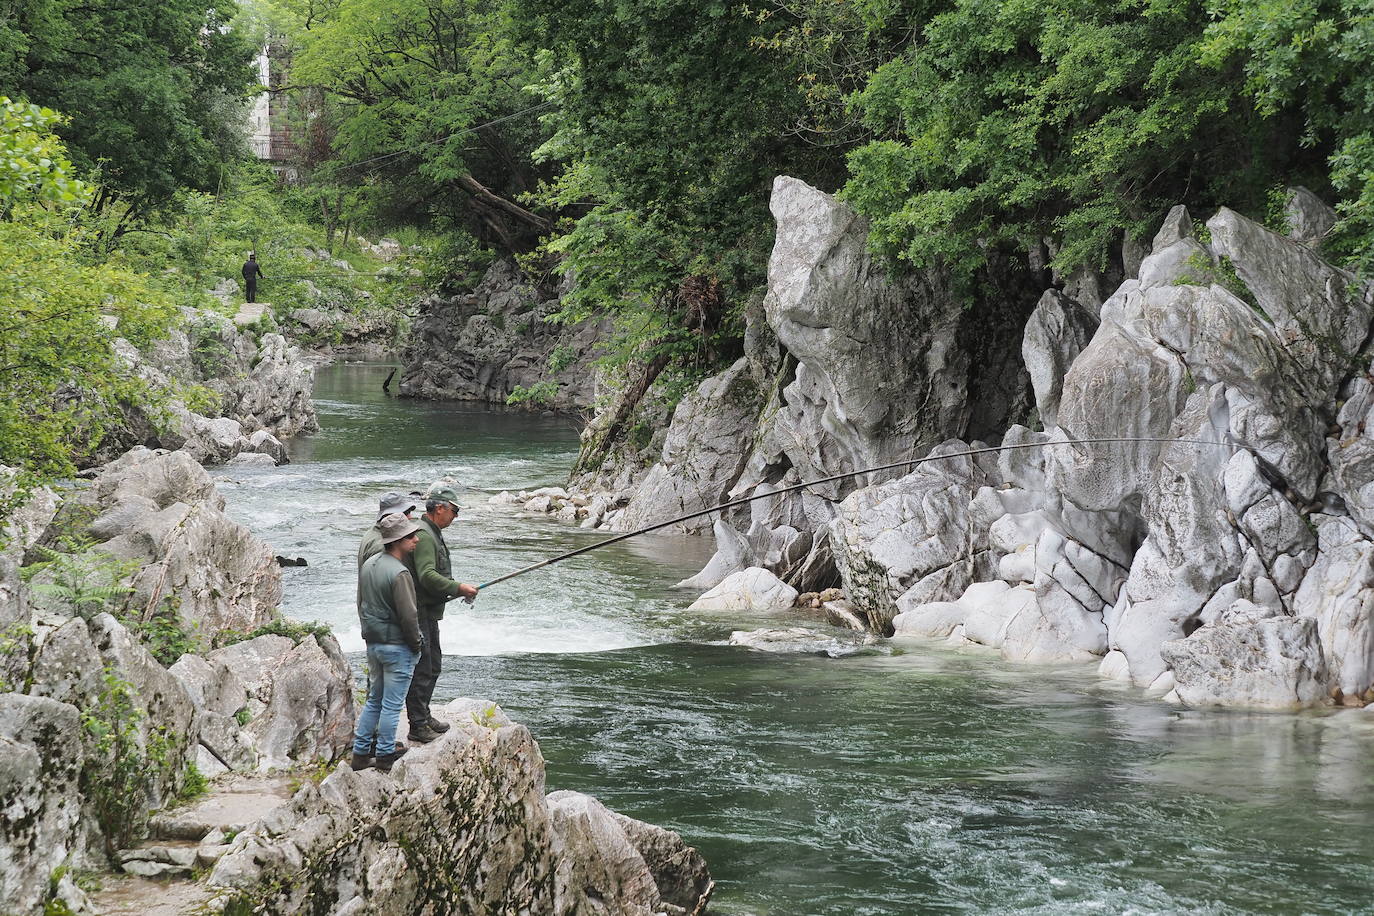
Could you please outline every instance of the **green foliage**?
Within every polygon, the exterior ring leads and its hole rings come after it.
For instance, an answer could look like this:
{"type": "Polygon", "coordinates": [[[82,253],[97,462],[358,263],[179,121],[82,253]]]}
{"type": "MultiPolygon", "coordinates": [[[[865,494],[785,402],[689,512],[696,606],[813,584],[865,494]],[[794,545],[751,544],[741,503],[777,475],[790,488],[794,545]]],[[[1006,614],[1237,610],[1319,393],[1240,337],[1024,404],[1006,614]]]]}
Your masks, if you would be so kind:
{"type": "Polygon", "coordinates": [[[558,382],[550,380],[544,380],[527,387],[518,384],[507,397],[506,402],[507,406],[517,406],[537,409],[546,407],[553,403],[558,393],[558,382]]]}
{"type": "Polygon", "coordinates": [[[252,714],[249,707],[245,706],[236,711],[234,718],[238,725],[245,726],[252,720],[252,714]]]}
{"type": "Polygon", "coordinates": [[[140,216],[169,202],[180,186],[214,189],[219,164],[242,148],[242,95],[252,83],[251,46],[232,25],[236,5],[231,2],[210,5],[200,0],[166,0],[155,5],[123,3],[118,0],[41,0],[17,4],[0,2],[4,33],[18,46],[13,56],[0,50],[0,92],[61,111],[73,119],[63,131],[75,163],[86,174],[100,173],[100,207],[120,197],[140,216]]]}
{"type": "Polygon", "coordinates": [[[120,621],[139,638],[151,655],[163,666],[170,667],[184,654],[198,652],[204,647],[194,627],[188,627],[178,612],[179,600],[174,596],[167,596],[152,613],[141,616],[126,614],[119,617],[120,621]]]}
{"type": "Polygon", "coordinates": [[[196,763],[192,762],[187,765],[184,775],[182,786],[177,796],[177,802],[186,803],[202,797],[209,792],[209,781],[200,771],[196,763]]]}
{"type": "Polygon", "coordinates": [[[73,456],[90,452],[122,417],[122,403],[157,404],[162,398],[129,370],[112,348],[117,336],[139,347],[164,333],[174,314],[170,301],[138,275],[108,264],[86,264],[73,235],[53,236],[30,226],[0,221],[0,299],[6,306],[0,325],[0,464],[14,465],[45,480],[74,472],[73,456]]]}
{"type": "Polygon", "coordinates": [[[33,104],[24,104],[0,95],[0,218],[7,216],[16,203],[23,201],[52,206],[73,206],[87,203],[93,190],[76,178],[63,146],[52,131],[65,121],[55,111],[33,104]]]}
{"type": "Polygon", "coordinates": [[[527,40],[543,43],[539,90],[559,107],[545,119],[556,132],[535,155],[564,164],[561,174],[542,188],[540,198],[572,218],[547,246],[578,279],[558,318],[564,322],[606,315],[617,318],[617,339],[609,345],[603,365],[650,364],[667,355],[672,371],[708,372],[737,352],[739,303],[763,281],[772,235],[772,218],[767,208],[769,182],[781,172],[832,187],[839,177],[840,152],[810,143],[797,128],[809,109],[805,94],[798,91],[804,63],[792,48],[773,43],[785,25],[744,7],[701,0],[579,0],[555,5],[515,0],[515,18],[527,26],[527,40]]]}
{"type": "Polygon", "coordinates": [[[548,359],[547,367],[550,374],[558,374],[571,365],[577,358],[577,352],[571,347],[561,345],[554,348],[548,359]]]}
{"type": "Polygon", "coordinates": [[[82,725],[87,747],[87,754],[80,778],[81,791],[100,828],[107,853],[129,846],[145,827],[148,813],[148,783],[166,763],[169,741],[157,727],[149,728],[146,740],[140,729],[145,715],[136,702],[133,685],[119,677],[115,670],[107,666],[102,674],[102,688],[93,703],[82,712],[82,725]]]}
{"type": "Polygon", "coordinates": [[[324,623],[298,621],[287,618],[278,618],[249,633],[228,633],[218,642],[223,646],[232,645],[264,635],[274,635],[288,637],[298,644],[311,635],[319,640],[332,635],[332,629],[324,623]]]}
{"type": "Polygon", "coordinates": [[[42,546],[35,547],[41,559],[23,569],[23,576],[31,581],[40,577],[47,580],[33,585],[34,592],[53,596],[70,608],[72,614],[87,620],[103,612],[118,613],[133,590],[125,580],[137,567],[137,563],[122,561],[102,551],[93,549],[94,543],[88,539],[73,539],[66,542],[62,551],[42,546]]]}
{"type": "Polygon", "coordinates": [[[356,188],[360,193],[350,205],[383,221],[398,215],[425,220],[444,232],[461,228],[491,246],[508,251],[527,250],[550,225],[548,219],[525,208],[518,200],[544,176],[528,154],[547,134],[532,111],[541,101],[526,88],[534,71],[529,49],[512,41],[507,9],[500,0],[394,0],[379,17],[375,0],[339,0],[326,6],[302,0],[282,4],[310,27],[292,33],[297,46],[292,78],[324,87],[303,161],[313,188],[329,200],[337,200],[342,189],[356,188]]]}

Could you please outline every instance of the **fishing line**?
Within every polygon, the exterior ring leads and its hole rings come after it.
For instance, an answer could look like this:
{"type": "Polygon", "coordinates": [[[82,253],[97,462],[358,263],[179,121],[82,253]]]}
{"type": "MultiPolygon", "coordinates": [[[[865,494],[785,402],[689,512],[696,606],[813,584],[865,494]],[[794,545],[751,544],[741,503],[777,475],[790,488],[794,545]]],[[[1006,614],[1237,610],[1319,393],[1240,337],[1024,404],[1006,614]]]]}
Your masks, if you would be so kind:
{"type": "Polygon", "coordinates": [[[834,475],[740,498],[603,540],[541,561],[500,576],[478,586],[480,590],[573,557],[609,546],[633,537],[665,528],[691,519],[743,505],[758,500],[852,477],[905,467],[912,467],[932,461],[1020,449],[1041,448],[1056,445],[1081,445],[1111,443],[1186,443],[1249,451],[1264,462],[1253,447],[1233,442],[1184,438],[1152,437],[1090,437],[1090,438],[1021,443],[987,447],[927,456],[834,475]]]}

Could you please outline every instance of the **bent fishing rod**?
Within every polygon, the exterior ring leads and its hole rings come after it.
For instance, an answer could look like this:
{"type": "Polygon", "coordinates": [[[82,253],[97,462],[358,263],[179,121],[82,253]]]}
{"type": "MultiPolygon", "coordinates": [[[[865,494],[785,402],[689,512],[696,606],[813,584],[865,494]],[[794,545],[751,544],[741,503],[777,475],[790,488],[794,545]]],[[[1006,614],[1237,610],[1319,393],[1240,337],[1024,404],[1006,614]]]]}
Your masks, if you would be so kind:
{"type": "Polygon", "coordinates": [[[503,575],[477,586],[480,590],[568,559],[641,535],[666,528],[692,519],[744,505],[754,501],[862,475],[920,465],[931,461],[974,456],[1005,451],[1063,445],[1083,445],[1113,443],[1186,443],[1249,451],[1263,464],[1268,464],[1253,447],[1235,442],[1184,438],[1152,437],[1091,437],[1087,438],[1008,444],[931,455],[833,475],[747,496],[625,533],[546,559],[503,575]]]}

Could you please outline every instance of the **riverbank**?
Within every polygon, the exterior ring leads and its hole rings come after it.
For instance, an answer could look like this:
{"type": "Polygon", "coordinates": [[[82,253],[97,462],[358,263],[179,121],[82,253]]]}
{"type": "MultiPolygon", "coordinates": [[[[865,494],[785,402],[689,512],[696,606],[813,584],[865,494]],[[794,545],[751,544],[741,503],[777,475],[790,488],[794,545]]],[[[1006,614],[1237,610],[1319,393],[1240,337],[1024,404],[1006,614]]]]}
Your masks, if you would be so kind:
{"type": "MultiPolygon", "coordinates": [[[[1334,710],[1282,715],[1178,709],[1096,676],[1091,665],[1024,666],[977,648],[954,649],[933,641],[891,643],[902,652],[830,658],[765,653],[727,645],[731,631],[796,623],[790,612],[689,612],[697,592],[672,587],[704,562],[710,539],[668,535],[632,540],[500,585],[445,619],[446,666],[438,697],[489,696],[539,736],[550,788],[587,792],[628,815],[676,830],[707,859],[718,884],[711,911],[740,916],[805,913],[826,916],[976,910],[1021,913],[1136,906],[1160,913],[1359,910],[1373,875],[1361,851],[1374,835],[1374,785],[1363,761],[1374,749],[1363,712],[1334,710]]],[[[381,367],[339,365],[319,372],[316,397],[322,432],[298,441],[292,466],[221,476],[230,514],[270,527],[270,540],[311,551],[312,567],[284,569],[284,605],[293,617],[352,612],[346,596],[330,597],[325,554],[349,559],[372,492],[448,472],[482,487],[543,485],[555,479],[576,449],[576,431],[552,418],[465,404],[400,401],[380,394],[381,367]]],[[[524,515],[475,495],[450,536],[461,570],[504,572],[607,536],[539,515],[524,515]]]]}

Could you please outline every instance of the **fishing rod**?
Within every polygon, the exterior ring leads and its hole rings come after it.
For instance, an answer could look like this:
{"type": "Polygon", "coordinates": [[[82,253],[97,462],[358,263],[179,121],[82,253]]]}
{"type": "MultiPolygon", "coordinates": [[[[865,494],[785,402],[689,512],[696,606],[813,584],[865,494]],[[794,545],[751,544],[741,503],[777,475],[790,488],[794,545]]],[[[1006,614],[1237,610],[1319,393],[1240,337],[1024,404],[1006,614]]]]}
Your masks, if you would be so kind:
{"type": "Polygon", "coordinates": [[[740,498],[603,540],[538,562],[503,575],[477,586],[480,590],[573,557],[695,518],[743,505],[758,500],[852,477],[905,467],[913,467],[930,461],[971,456],[1018,449],[1038,448],[1056,445],[1081,445],[1111,443],[1189,443],[1250,451],[1264,465],[1268,464],[1253,447],[1233,442],[1184,438],[1152,437],[1088,437],[1090,438],[1021,443],[986,447],[926,456],[918,459],[910,459],[865,469],[842,473],[740,498]]]}

